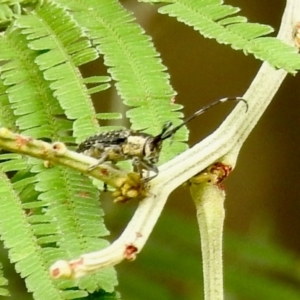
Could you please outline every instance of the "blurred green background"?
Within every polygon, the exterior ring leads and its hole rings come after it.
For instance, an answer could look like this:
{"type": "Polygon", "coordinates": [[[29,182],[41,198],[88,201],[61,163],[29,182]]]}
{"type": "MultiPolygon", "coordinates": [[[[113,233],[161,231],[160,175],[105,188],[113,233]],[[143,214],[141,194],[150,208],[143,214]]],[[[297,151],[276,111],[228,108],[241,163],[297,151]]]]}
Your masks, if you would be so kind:
{"type": "MultiPolygon", "coordinates": [[[[236,168],[225,183],[227,198],[225,203],[226,213],[224,238],[225,300],[286,300],[300,299],[300,113],[300,92],[299,77],[289,75],[271,104],[243,147],[236,168]]],[[[157,13],[156,7],[134,1],[121,1],[124,6],[134,13],[140,24],[153,39],[154,43],[171,75],[171,82],[177,93],[176,102],[184,105],[184,114],[188,116],[204,105],[221,97],[243,95],[260,67],[261,62],[214,41],[205,39],[188,27],[168,17],[157,13]]],[[[160,219],[143,251],[134,262],[124,262],[116,267],[119,274],[119,290],[124,300],[161,300],[182,299],[186,300],[203,299],[203,289],[199,235],[193,204],[188,189],[181,187],[172,194],[160,219]]],[[[247,17],[250,21],[268,24],[278,30],[285,1],[257,0],[248,1],[230,0],[225,3],[242,8],[241,14],[247,17]]],[[[194,144],[212,132],[221,122],[231,110],[234,105],[227,104],[211,110],[187,126],[190,130],[189,145],[194,144]]],[[[119,236],[134,212],[137,203],[129,203],[125,205],[115,205],[110,202],[109,195],[104,195],[103,205],[107,213],[106,218],[107,226],[111,233],[111,242],[119,236]]],[[[125,110],[115,93],[114,88],[94,96],[98,111],[125,110]]],[[[9,278],[13,295],[10,299],[31,299],[30,295],[26,294],[22,281],[9,265],[4,265],[5,276],[9,278]]],[[[100,61],[82,68],[85,74],[105,74],[105,68],[100,61]]],[[[7,261],[7,252],[1,249],[0,255],[7,261]]]]}

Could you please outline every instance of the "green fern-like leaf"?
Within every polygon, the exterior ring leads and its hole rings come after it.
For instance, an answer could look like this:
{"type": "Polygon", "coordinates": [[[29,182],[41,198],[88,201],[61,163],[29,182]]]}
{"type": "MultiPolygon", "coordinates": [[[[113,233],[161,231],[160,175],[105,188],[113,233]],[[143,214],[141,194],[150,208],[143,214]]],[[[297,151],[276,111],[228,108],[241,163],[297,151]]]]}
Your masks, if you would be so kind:
{"type": "MultiPolygon", "coordinates": [[[[56,99],[53,96],[46,81],[43,79],[42,74],[34,63],[36,56],[34,52],[27,47],[27,40],[22,36],[18,30],[15,30],[2,37],[0,45],[0,59],[7,60],[11,60],[1,67],[1,77],[6,88],[6,93],[11,104],[11,108],[16,117],[16,125],[22,133],[30,135],[37,138],[43,138],[51,136],[51,132],[71,131],[71,123],[63,119],[56,118],[56,115],[64,114],[56,99]]],[[[59,134],[52,135],[54,140],[59,139],[59,134]]]]}
{"type": "Polygon", "coordinates": [[[95,117],[95,111],[89,95],[108,88],[108,77],[96,77],[83,79],[77,67],[84,63],[94,60],[98,57],[97,51],[93,47],[82,30],[67,11],[51,1],[51,3],[47,3],[30,15],[18,19],[17,26],[22,29],[22,32],[30,42],[27,46],[36,51],[42,51],[43,53],[37,56],[35,60],[45,79],[51,81],[50,88],[54,91],[54,95],[58,100],[66,115],[70,119],[75,120],[73,125],[74,135],[76,138],[76,142],[80,142],[88,136],[95,134],[98,130],[98,123],[95,117]],[[88,90],[85,83],[97,83],[99,84],[88,90]]]}
{"type": "Polygon", "coordinates": [[[5,162],[1,162],[1,168],[3,172],[7,172],[14,171],[23,170],[27,169],[27,164],[25,160],[21,155],[15,154],[1,154],[0,157],[0,161],[4,161],[5,162]]]}
{"type": "Polygon", "coordinates": [[[6,28],[11,22],[20,17],[21,14],[24,13],[24,9],[28,9],[30,10],[37,6],[38,5],[42,4],[44,0],[1,0],[0,7],[0,28],[6,28]]]}
{"type": "MultiPolygon", "coordinates": [[[[248,23],[246,18],[238,16],[231,16],[239,11],[239,9],[222,3],[224,1],[214,0],[177,0],[159,8],[160,13],[169,15],[190,26],[201,33],[204,37],[216,39],[219,43],[231,45],[232,49],[242,50],[246,53],[251,53],[257,58],[268,62],[275,67],[284,69],[291,73],[295,73],[295,71],[300,69],[300,57],[297,49],[289,46],[277,39],[272,37],[264,37],[273,31],[270,26],[259,24],[248,23]]],[[[157,1],[142,1],[145,2],[151,2],[155,3],[157,1]]]]}
{"type": "Polygon", "coordinates": [[[0,262],[0,296],[9,296],[10,294],[6,286],[8,285],[8,281],[7,280],[3,275],[2,265],[0,262]]]}
{"type": "Polygon", "coordinates": [[[0,27],[2,27],[6,26],[13,20],[19,16],[20,12],[20,1],[3,0],[0,4],[0,27]]]}
{"type": "Polygon", "coordinates": [[[14,115],[13,110],[11,107],[8,97],[6,93],[6,87],[0,79],[0,108],[1,106],[0,113],[0,126],[4,126],[14,131],[17,131],[17,128],[15,124],[15,119],[16,119],[14,115]]]}
{"type": "MultiPolygon", "coordinates": [[[[0,201],[1,210],[0,211],[0,227],[1,239],[3,239],[5,247],[10,249],[9,254],[10,260],[16,264],[16,268],[20,273],[22,277],[26,277],[28,290],[33,292],[36,299],[65,299],[62,292],[58,290],[54,282],[49,278],[47,270],[48,266],[44,264],[43,253],[43,249],[38,244],[32,228],[28,224],[26,213],[22,208],[21,200],[14,190],[13,186],[5,174],[1,172],[0,177],[1,184],[0,189],[1,194],[0,201]]],[[[59,257],[58,249],[52,249],[54,256],[59,257]]]]}

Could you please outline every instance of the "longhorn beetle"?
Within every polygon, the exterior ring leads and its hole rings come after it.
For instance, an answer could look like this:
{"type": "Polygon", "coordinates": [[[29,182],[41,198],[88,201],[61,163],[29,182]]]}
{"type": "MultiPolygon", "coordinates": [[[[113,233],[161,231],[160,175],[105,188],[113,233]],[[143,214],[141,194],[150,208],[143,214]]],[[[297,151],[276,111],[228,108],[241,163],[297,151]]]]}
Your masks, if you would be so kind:
{"type": "Polygon", "coordinates": [[[96,167],[98,165],[108,161],[114,164],[118,162],[131,159],[135,170],[142,176],[143,170],[150,171],[156,173],[151,177],[146,177],[147,182],[158,175],[158,169],[156,165],[159,159],[163,141],[171,137],[183,126],[215,105],[229,101],[243,101],[246,105],[246,112],[248,108],[247,101],[240,97],[227,97],[214,102],[202,108],[186,119],[182,123],[177,126],[173,127],[171,122],[166,122],[163,127],[161,133],[155,136],[145,133],[128,129],[108,131],[88,138],[78,146],[77,152],[99,159],[98,163],[90,167],[89,171],[96,167]]]}

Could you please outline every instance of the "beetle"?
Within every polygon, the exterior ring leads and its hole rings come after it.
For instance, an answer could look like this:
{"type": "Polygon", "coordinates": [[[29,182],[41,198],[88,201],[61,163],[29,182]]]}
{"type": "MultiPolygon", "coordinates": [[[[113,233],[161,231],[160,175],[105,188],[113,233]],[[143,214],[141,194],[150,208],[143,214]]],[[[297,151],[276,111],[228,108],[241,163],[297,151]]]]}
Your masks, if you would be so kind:
{"type": "Polygon", "coordinates": [[[105,162],[110,162],[114,164],[120,161],[131,160],[135,171],[137,171],[143,177],[143,170],[154,173],[155,174],[144,179],[148,181],[157,176],[158,172],[157,164],[162,147],[163,141],[171,137],[183,126],[215,105],[229,101],[243,101],[246,105],[246,112],[248,108],[247,101],[240,97],[227,97],[218,100],[204,107],[197,111],[177,126],[173,127],[172,122],[166,122],[163,126],[162,130],[158,135],[154,136],[140,131],[136,131],[128,129],[114,130],[105,132],[89,137],[79,145],[76,151],[91,157],[98,159],[98,163],[89,167],[89,171],[93,169],[97,166],[105,162]]]}

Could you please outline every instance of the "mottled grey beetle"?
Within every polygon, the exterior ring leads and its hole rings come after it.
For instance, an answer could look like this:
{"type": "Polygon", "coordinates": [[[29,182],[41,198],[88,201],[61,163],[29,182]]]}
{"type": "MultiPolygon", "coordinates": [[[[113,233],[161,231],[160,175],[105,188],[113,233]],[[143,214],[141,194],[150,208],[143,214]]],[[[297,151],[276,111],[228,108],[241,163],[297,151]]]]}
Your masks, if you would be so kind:
{"type": "Polygon", "coordinates": [[[115,130],[101,133],[97,135],[88,138],[78,146],[77,152],[99,159],[99,161],[96,165],[92,165],[89,169],[90,170],[102,163],[108,161],[112,162],[113,164],[119,161],[130,160],[131,158],[135,170],[142,176],[143,170],[154,172],[154,175],[145,179],[148,180],[152,180],[158,173],[158,169],[156,165],[159,159],[163,141],[168,138],[173,136],[180,128],[213,106],[228,101],[243,101],[246,105],[248,110],[248,105],[245,99],[238,97],[230,98],[223,98],[204,107],[197,111],[191,116],[178,125],[172,128],[172,122],[166,122],[163,127],[161,133],[155,136],[138,131],[128,130],[130,129],[120,130],[115,130]]]}

